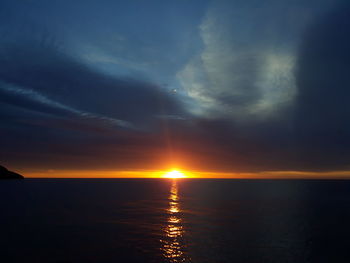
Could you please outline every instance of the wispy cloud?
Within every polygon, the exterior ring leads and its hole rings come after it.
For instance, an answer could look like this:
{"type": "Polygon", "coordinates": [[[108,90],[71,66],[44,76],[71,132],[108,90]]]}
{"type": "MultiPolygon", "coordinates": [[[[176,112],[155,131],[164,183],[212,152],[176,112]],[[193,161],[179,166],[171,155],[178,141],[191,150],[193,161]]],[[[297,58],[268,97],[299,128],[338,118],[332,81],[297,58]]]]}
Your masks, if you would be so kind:
{"type": "MultiPolygon", "coordinates": [[[[29,100],[29,101],[47,106],[47,108],[51,108],[55,110],[60,110],[64,112],[70,113],[82,118],[99,120],[108,123],[117,127],[131,128],[135,127],[132,124],[126,121],[116,119],[101,115],[95,114],[90,112],[82,111],[70,106],[61,103],[50,99],[47,97],[33,90],[26,88],[28,89],[21,88],[17,86],[1,82],[0,83],[0,94],[2,90],[8,94],[13,95],[19,97],[23,97],[24,100],[29,100]]],[[[17,106],[23,107],[24,106],[21,102],[17,106]]],[[[2,100],[3,103],[6,103],[7,100],[2,100]]],[[[27,105],[27,108],[31,109],[31,107],[27,105]]],[[[34,110],[38,110],[35,108],[34,106],[34,110]]]]}
{"type": "Polygon", "coordinates": [[[241,8],[238,12],[234,7],[231,12],[223,11],[225,6],[218,7],[214,5],[207,13],[200,27],[200,33],[204,46],[202,52],[192,58],[189,62],[177,75],[180,82],[189,94],[197,103],[197,107],[194,111],[206,115],[211,114],[215,117],[223,116],[237,120],[241,119],[265,117],[273,114],[292,102],[294,97],[296,88],[294,75],[295,67],[295,57],[296,47],[288,46],[282,49],[278,47],[273,39],[253,39],[243,30],[251,31],[257,28],[262,31],[266,31],[266,26],[270,30],[276,30],[279,28],[272,28],[268,21],[262,21],[258,16],[264,16],[269,10],[259,10],[255,18],[251,20],[254,10],[241,8]],[[244,21],[248,22],[242,25],[244,21]]]}

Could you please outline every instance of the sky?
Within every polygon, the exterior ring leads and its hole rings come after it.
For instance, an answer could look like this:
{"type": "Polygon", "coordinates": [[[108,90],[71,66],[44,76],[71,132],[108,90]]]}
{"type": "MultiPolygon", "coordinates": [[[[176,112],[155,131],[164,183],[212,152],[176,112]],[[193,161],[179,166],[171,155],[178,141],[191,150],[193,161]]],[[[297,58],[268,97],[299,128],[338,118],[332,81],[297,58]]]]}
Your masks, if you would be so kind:
{"type": "Polygon", "coordinates": [[[195,0],[123,1],[101,0],[1,0],[0,5],[0,155],[1,164],[24,173],[35,172],[54,176],[55,171],[138,171],[178,168],[197,171],[247,174],[285,171],[328,174],[333,171],[350,171],[350,107],[348,103],[350,95],[350,4],[345,0],[236,0],[224,1],[195,0]]]}

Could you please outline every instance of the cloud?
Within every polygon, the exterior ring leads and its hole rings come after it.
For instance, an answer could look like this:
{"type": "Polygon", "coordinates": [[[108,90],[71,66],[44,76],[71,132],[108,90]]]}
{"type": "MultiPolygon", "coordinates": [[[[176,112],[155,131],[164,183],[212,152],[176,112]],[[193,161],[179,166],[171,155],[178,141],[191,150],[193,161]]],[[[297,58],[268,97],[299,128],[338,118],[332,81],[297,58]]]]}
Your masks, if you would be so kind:
{"type": "Polygon", "coordinates": [[[348,101],[350,94],[349,86],[350,84],[350,60],[349,51],[350,39],[349,34],[350,18],[350,5],[345,3],[328,12],[315,21],[306,32],[302,43],[299,52],[297,72],[298,94],[295,109],[295,120],[296,130],[299,142],[305,148],[302,156],[309,155],[314,155],[315,159],[322,160],[322,164],[342,165],[348,167],[348,163],[350,140],[350,126],[348,121],[350,112],[348,101]]]}
{"type": "MultiPolygon", "coordinates": [[[[2,123],[1,138],[7,138],[1,144],[0,159],[24,164],[28,166],[43,166],[48,165],[59,166],[72,165],[77,167],[89,160],[92,165],[101,162],[101,158],[110,159],[108,155],[122,158],[120,149],[124,149],[123,158],[130,160],[134,157],[140,159],[134,149],[132,154],[127,154],[128,150],[135,148],[135,144],[140,145],[140,152],[151,148],[152,143],[156,148],[157,142],[144,135],[155,129],[162,122],[168,119],[180,119],[186,116],[180,102],[171,94],[156,84],[146,80],[122,76],[113,76],[105,74],[87,64],[77,56],[70,53],[72,51],[38,25],[29,29],[22,20],[13,19],[10,24],[7,20],[2,21],[0,33],[3,37],[0,41],[0,103],[1,107],[0,118],[2,123]],[[122,130],[129,131],[126,135],[122,130]]],[[[110,164],[120,163],[109,159],[110,164]]]]}
{"type": "Polygon", "coordinates": [[[231,9],[229,4],[210,9],[201,26],[201,34],[204,46],[201,53],[193,57],[177,76],[197,105],[191,109],[194,114],[206,119],[202,128],[206,129],[210,138],[215,138],[217,149],[222,149],[223,163],[219,162],[222,167],[256,169],[295,169],[348,169],[349,143],[350,126],[347,121],[349,110],[347,101],[349,81],[347,50],[349,45],[348,28],[349,18],[348,5],[336,5],[335,10],[325,15],[325,10],[334,8],[329,1],[321,1],[317,7],[312,3],[294,2],[286,10],[275,2],[266,8],[238,5],[231,9]],[[293,14],[301,10],[308,19],[301,19],[302,23],[293,14]],[[284,30],[293,35],[292,41],[279,33],[284,30]],[[271,18],[279,21],[272,23],[271,18]],[[231,165],[226,162],[231,159],[231,165]]]}
{"type": "Polygon", "coordinates": [[[295,53],[292,44],[284,47],[273,38],[260,32],[273,31],[272,35],[277,34],[281,25],[271,25],[270,21],[263,18],[271,13],[271,9],[244,7],[239,8],[226,2],[225,5],[214,5],[208,10],[207,14],[200,27],[200,33],[203,44],[203,51],[192,58],[189,62],[177,75],[180,82],[187,92],[189,96],[197,102],[197,108],[193,108],[193,112],[214,117],[223,117],[235,120],[254,120],[272,116],[282,109],[292,104],[296,89],[294,76],[295,62],[295,53]]]}
{"type": "MultiPolygon", "coordinates": [[[[36,42],[32,40],[19,43],[18,39],[10,43],[0,43],[0,78],[2,82],[1,91],[12,97],[12,103],[16,103],[14,97],[18,97],[18,102],[25,100],[30,101],[34,104],[66,111],[85,117],[99,118],[126,126],[143,127],[160,113],[176,115],[181,113],[180,106],[171,95],[154,84],[138,80],[108,76],[93,70],[72,56],[60,50],[55,46],[40,39],[36,42]]],[[[25,106],[23,102],[20,106],[25,106]]]]}
{"type": "Polygon", "coordinates": [[[94,119],[107,122],[111,125],[115,125],[117,127],[134,128],[131,124],[125,121],[120,120],[79,110],[69,106],[60,103],[47,98],[39,93],[30,89],[25,89],[17,87],[16,86],[0,82],[0,89],[1,99],[0,101],[12,104],[21,107],[41,112],[50,113],[55,115],[59,115],[63,116],[68,115],[75,115],[82,118],[89,119],[94,119]]]}

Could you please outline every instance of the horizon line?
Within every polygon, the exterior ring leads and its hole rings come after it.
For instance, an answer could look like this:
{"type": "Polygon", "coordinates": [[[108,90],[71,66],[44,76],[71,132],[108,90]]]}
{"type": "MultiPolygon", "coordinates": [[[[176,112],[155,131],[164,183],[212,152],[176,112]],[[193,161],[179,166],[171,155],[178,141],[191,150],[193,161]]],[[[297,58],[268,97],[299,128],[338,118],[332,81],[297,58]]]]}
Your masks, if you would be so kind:
{"type": "MultiPolygon", "coordinates": [[[[182,179],[350,179],[350,170],[332,171],[295,171],[291,170],[283,171],[273,171],[251,172],[212,172],[184,170],[180,169],[187,177],[182,179]]],[[[164,178],[164,175],[170,170],[124,170],[120,171],[116,170],[56,170],[34,171],[28,171],[22,170],[21,173],[25,178],[38,178],[57,179],[61,178],[92,179],[130,179],[128,178],[151,179],[164,178]]]]}

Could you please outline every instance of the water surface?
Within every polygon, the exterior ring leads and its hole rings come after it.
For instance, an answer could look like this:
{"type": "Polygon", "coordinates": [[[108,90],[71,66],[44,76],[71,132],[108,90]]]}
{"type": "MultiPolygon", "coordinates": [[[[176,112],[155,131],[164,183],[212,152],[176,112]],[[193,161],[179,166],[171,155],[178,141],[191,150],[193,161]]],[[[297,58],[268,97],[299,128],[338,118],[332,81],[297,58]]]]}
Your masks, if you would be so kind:
{"type": "Polygon", "coordinates": [[[264,180],[164,179],[27,179],[22,181],[0,181],[0,252],[1,262],[92,262],[96,263],[113,262],[194,262],[198,263],[243,262],[277,262],[350,262],[349,242],[350,226],[350,181],[264,180]]]}

